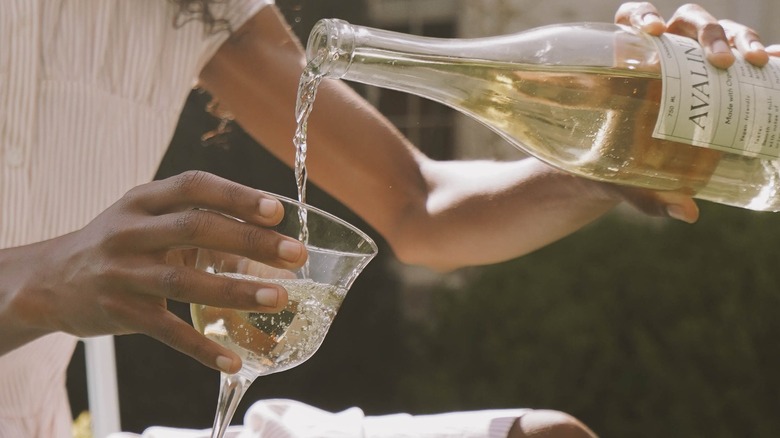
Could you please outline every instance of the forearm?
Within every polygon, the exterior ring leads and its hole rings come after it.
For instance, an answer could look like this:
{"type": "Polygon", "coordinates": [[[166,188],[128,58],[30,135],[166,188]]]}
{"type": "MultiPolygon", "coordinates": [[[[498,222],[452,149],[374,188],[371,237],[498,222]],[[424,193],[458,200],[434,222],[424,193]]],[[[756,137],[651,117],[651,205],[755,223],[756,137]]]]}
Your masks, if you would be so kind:
{"type": "MultiPolygon", "coordinates": [[[[571,176],[555,170],[535,159],[512,162],[436,161],[428,159],[415,149],[375,110],[343,88],[344,84],[326,82],[316,103],[318,112],[312,114],[308,162],[310,179],[356,212],[384,237],[401,261],[440,270],[450,270],[465,266],[490,264],[524,255],[574,232],[612,208],[619,202],[617,194],[604,189],[603,185],[571,176]]],[[[286,147],[291,156],[293,152],[290,133],[286,147]]],[[[282,156],[290,163],[293,158],[282,156]]]]}
{"type": "Polygon", "coordinates": [[[414,214],[405,216],[396,239],[389,241],[399,258],[406,263],[424,265],[440,270],[449,270],[465,266],[495,263],[524,255],[574,232],[607,212],[619,202],[619,198],[602,184],[582,179],[557,171],[534,159],[510,162],[430,162],[424,169],[432,189],[425,204],[414,210],[414,214]]]}
{"type": "MultiPolygon", "coordinates": [[[[311,179],[357,213],[383,235],[402,261],[444,270],[470,265],[491,263],[522,255],[578,229],[616,204],[592,185],[556,171],[534,160],[509,163],[435,162],[423,156],[378,112],[340,81],[325,80],[321,85],[309,124],[308,168],[311,179]]],[[[203,72],[202,79],[207,88],[229,107],[243,127],[267,148],[287,163],[292,165],[295,97],[303,62],[300,47],[272,10],[268,8],[238,32],[236,38],[225,44],[203,72]]]]}

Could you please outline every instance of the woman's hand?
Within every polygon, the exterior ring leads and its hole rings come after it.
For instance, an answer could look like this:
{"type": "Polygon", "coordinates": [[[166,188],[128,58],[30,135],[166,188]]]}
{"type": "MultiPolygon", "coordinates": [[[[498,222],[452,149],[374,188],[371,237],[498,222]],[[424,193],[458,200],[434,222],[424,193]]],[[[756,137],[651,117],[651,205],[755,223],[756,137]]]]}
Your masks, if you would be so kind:
{"type": "MultiPolygon", "coordinates": [[[[670,20],[666,23],[654,5],[648,2],[628,2],[621,5],[615,16],[616,23],[635,27],[652,35],[660,35],[667,32],[689,37],[698,41],[702,46],[709,62],[719,68],[727,68],[733,64],[736,58],[732,48],[736,49],[747,61],[756,66],[764,66],[769,60],[769,55],[780,55],[780,45],[764,47],[756,31],[747,26],[728,20],[718,20],[702,7],[696,4],[687,4],[677,9],[670,20]]],[[[693,200],[683,195],[672,193],[652,192],[622,187],[611,187],[610,189],[625,200],[646,213],[652,215],[661,213],[688,222],[694,222],[698,217],[698,209],[693,200]],[[658,207],[666,209],[662,213],[658,207]]]]}
{"type": "Polygon", "coordinates": [[[3,251],[0,255],[0,289],[0,353],[46,333],[62,331],[78,336],[139,333],[146,334],[194,358],[208,366],[230,372],[237,372],[242,363],[236,354],[202,336],[191,326],[167,310],[167,299],[262,312],[279,312],[287,303],[286,291],[281,286],[219,277],[186,266],[168,263],[180,251],[193,248],[208,248],[246,256],[280,268],[294,268],[302,265],[307,257],[302,243],[266,229],[282,220],[283,208],[278,201],[256,190],[201,172],[188,172],[178,176],[136,187],[81,230],[49,241],[3,251]]]}
{"type": "Polygon", "coordinates": [[[646,2],[629,2],[621,5],[615,16],[616,23],[635,27],[655,36],[668,32],[689,37],[698,41],[703,47],[710,63],[721,68],[728,68],[735,60],[732,47],[736,48],[747,61],[757,66],[763,66],[768,62],[770,54],[775,55],[780,54],[780,46],[773,46],[768,49],[764,47],[756,31],[747,26],[728,20],[718,20],[698,4],[687,4],[678,8],[668,23],[664,21],[653,4],[646,2]]]}

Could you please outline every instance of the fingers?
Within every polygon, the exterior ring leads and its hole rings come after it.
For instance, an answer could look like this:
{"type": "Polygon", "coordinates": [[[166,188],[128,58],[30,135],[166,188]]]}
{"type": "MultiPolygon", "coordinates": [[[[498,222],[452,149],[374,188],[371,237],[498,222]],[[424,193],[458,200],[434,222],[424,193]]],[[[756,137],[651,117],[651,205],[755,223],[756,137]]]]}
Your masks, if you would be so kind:
{"type": "Polygon", "coordinates": [[[695,223],[699,217],[699,210],[697,205],[693,199],[687,195],[675,192],[659,192],[642,189],[620,186],[612,186],[611,189],[617,191],[619,196],[634,207],[646,214],[650,216],[666,217],[682,221],[688,223],[695,223]]]}
{"type": "Polygon", "coordinates": [[[144,334],[177,350],[192,357],[208,367],[229,373],[235,373],[239,371],[242,365],[241,359],[236,353],[221,345],[210,340],[200,333],[191,325],[169,311],[163,301],[152,297],[141,300],[134,300],[134,305],[127,305],[126,294],[115,294],[109,299],[100,300],[101,308],[105,313],[112,328],[109,332],[122,334],[135,333],[144,334]]]}
{"type": "Polygon", "coordinates": [[[765,50],[769,56],[780,56],[780,44],[772,44],[774,45],[766,46],[765,50]]]}
{"type": "Polygon", "coordinates": [[[258,191],[203,172],[188,172],[179,176],[137,187],[129,192],[121,201],[127,209],[143,212],[127,220],[112,219],[110,236],[107,245],[117,248],[132,248],[139,250],[154,251],[193,247],[208,248],[245,256],[254,260],[263,261],[274,267],[290,269],[302,266],[308,257],[304,245],[298,241],[265,228],[279,223],[284,213],[283,206],[277,199],[258,191]]]}
{"type": "Polygon", "coordinates": [[[259,191],[205,172],[191,171],[163,180],[137,187],[129,192],[126,197],[139,208],[143,209],[149,213],[158,215],[195,208],[210,209],[259,225],[270,226],[277,224],[283,218],[283,206],[278,200],[259,191]]]}
{"type": "Polygon", "coordinates": [[[721,20],[720,23],[722,25],[729,40],[743,56],[750,63],[757,66],[762,66],[767,64],[769,60],[769,56],[757,33],[753,29],[730,20],[721,20]]]}
{"type": "Polygon", "coordinates": [[[688,196],[672,192],[654,192],[655,197],[657,202],[664,206],[665,213],[668,217],[688,223],[695,223],[699,217],[699,210],[698,206],[693,199],[688,196]]]}
{"type": "Polygon", "coordinates": [[[292,269],[302,266],[308,256],[303,243],[265,228],[241,222],[212,211],[196,210],[188,210],[151,219],[155,223],[144,230],[148,245],[160,248],[185,247],[207,248],[244,256],[254,260],[262,261],[274,267],[292,269]]]}
{"type": "Polygon", "coordinates": [[[663,20],[657,10],[650,2],[630,2],[622,4],[615,16],[615,23],[632,26],[656,37],[665,31],[684,36],[697,40],[702,46],[709,62],[719,68],[729,68],[736,59],[732,50],[733,46],[750,63],[757,66],[762,66],[767,63],[770,55],[763,46],[757,33],[749,27],[730,20],[718,20],[706,10],[698,4],[687,4],[677,9],[671,19],[664,25],[663,20]]]}
{"type": "Polygon", "coordinates": [[[732,65],[735,59],[730,47],[725,31],[716,18],[699,5],[695,4],[688,4],[679,8],[667,24],[667,31],[697,40],[702,46],[709,62],[719,68],[726,68],[732,65]]]}
{"type": "Polygon", "coordinates": [[[621,5],[616,14],[615,19],[616,23],[634,27],[639,29],[651,35],[657,36],[666,31],[666,25],[654,5],[647,2],[628,2],[621,5]]]}
{"type": "Polygon", "coordinates": [[[197,360],[206,366],[230,374],[236,373],[241,369],[242,363],[241,358],[235,353],[202,335],[190,325],[169,312],[165,311],[158,315],[148,315],[144,318],[138,318],[145,324],[139,331],[197,360]]]}
{"type": "Polygon", "coordinates": [[[136,285],[138,292],[187,303],[194,303],[212,306],[267,313],[277,313],[286,307],[288,302],[287,290],[277,284],[259,279],[239,279],[216,275],[195,269],[182,267],[157,265],[130,274],[141,279],[136,285]]]}

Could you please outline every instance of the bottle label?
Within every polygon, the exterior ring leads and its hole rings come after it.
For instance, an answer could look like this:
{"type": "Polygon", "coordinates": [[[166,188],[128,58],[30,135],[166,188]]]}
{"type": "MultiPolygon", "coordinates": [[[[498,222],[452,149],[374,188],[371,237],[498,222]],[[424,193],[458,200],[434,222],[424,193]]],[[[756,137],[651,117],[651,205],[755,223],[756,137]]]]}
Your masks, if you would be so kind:
{"type": "Polygon", "coordinates": [[[653,39],[659,51],[662,70],[663,86],[661,108],[653,134],[655,138],[690,144],[748,156],[775,159],[780,158],[780,59],[772,57],[768,65],[762,68],[754,67],[736,53],[737,61],[728,69],[718,69],[707,62],[702,47],[692,39],[671,34],[666,34],[653,39]]]}

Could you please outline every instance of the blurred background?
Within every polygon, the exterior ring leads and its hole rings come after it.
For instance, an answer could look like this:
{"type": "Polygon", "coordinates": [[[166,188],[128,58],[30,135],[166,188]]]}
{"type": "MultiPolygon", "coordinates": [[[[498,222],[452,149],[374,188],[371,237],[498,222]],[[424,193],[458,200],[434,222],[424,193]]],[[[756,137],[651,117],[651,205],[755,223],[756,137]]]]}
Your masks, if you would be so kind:
{"type": "MultiPolygon", "coordinates": [[[[335,411],[358,405],[368,414],[520,407],[559,409],[577,416],[603,437],[780,437],[780,317],[780,216],[703,203],[701,221],[695,225],[650,219],[621,208],[578,233],[523,258],[494,266],[466,269],[444,275],[399,264],[380,236],[330,197],[311,186],[309,201],[362,227],[380,242],[381,253],[355,284],[320,351],[310,361],[290,371],[258,379],[244,399],[233,422],[239,422],[253,401],[264,398],[291,398],[335,411]]],[[[466,37],[502,34],[547,24],[576,21],[611,21],[620,1],[511,0],[277,0],[295,30],[304,39],[317,18],[336,17],[366,25],[437,37],[466,37]]],[[[210,428],[217,397],[218,373],[142,335],[116,338],[122,429],[138,432],[152,425],[192,428],[210,428]]],[[[218,123],[204,111],[209,96],[193,91],[170,149],[158,171],[159,179],[190,169],[204,169],[256,187],[295,198],[293,172],[257,146],[236,126],[224,145],[204,147],[199,137],[218,123]]],[[[477,158],[515,159],[523,155],[485,129],[439,105],[407,95],[368,87],[356,87],[429,155],[438,159],[477,158]]],[[[730,18],[756,28],[766,43],[780,42],[780,4],[775,0],[704,0],[700,2],[718,18],[730,18]]],[[[79,346],[68,373],[74,416],[87,409],[83,348],[79,346]]],[[[667,19],[682,2],[654,1],[667,19]]],[[[171,302],[172,310],[189,321],[188,306],[171,302]]]]}

